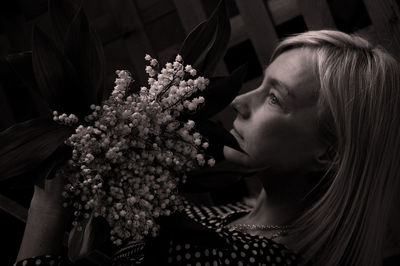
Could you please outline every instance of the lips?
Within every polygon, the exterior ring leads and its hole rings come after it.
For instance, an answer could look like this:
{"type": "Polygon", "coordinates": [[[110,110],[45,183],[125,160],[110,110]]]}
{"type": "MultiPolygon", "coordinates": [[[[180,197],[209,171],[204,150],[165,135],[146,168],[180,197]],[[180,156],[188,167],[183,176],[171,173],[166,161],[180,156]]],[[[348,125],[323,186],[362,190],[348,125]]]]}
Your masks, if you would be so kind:
{"type": "Polygon", "coordinates": [[[240,140],[243,140],[243,138],[236,129],[234,126],[232,130],[231,129],[231,134],[236,138],[240,140]]]}

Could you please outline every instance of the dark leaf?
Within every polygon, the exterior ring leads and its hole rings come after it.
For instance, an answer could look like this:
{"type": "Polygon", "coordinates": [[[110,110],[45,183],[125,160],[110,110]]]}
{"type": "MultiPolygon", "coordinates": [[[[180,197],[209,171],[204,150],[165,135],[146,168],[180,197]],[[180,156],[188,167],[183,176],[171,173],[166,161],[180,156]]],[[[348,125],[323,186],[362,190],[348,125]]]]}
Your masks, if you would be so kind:
{"type": "MultiPolygon", "coordinates": [[[[205,99],[205,104],[200,110],[193,114],[188,115],[188,118],[195,120],[203,119],[207,119],[213,116],[221,111],[228,106],[237,95],[242,85],[243,80],[247,70],[247,65],[243,65],[234,71],[230,76],[218,78],[211,78],[209,86],[202,92],[200,93],[205,99]]],[[[197,93],[194,97],[200,96],[197,93]]]]}
{"type": "Polygon", "coordinates": [[[66,0],[49,0],[48,3],[49,9],[49,13],[53,29],[55,39],[58,44],[60,48],[62,48],[66,33],[67,33],[70,26],[79,9],[80,3],[77,4],[76,1],[66,0]]]}
{"type": "Polygon", "coordinates": [[[207,77],[211,77],[214,72],[217,65],[221,59],[225,54],[229,42],[231,30],[230,23],[225,4],[225,1],[221,1],[220,4],[216,10],[218,19],[215,40],[211,48],[207,54],[204,60],[203,66],[204,70],[199,73],[204,73],[203,75],[207,77]]]}
{"type": "Polygon", "coordinates": [[[15,54],[7,55],[5,58],[15,73],[24,81],[26,85],[32,88],[34,88],[37,86],[36,83],[32,67],[32,52],[30,51],[26,51],[28,52],[23,52],[15,54]]]}
{"type": "MultiPolygon", "coordinates": [[[[49,110],[46,102],[40,94],[34,75],[32,64],[32,52],[28,51],[9,55],[4,58],[10,68],[11,73],[9,73],[7,77],[2,78],[2,82],[8,80],[12,82],[4,82],[5,89],[12,93],[11,95],[17,95],[19,101],[14,101],[10,98],[8,99],[15,113],[25,113],[27,114],[16,121],[19,122],[27,120],[44,115],[48,114],[49,110]]],[[[9,93],[7,97],[10,97],[9,93]]]]}
{"type": "Polygon", "coordinates": [[[65,145],[60,145],[39,167],[37,173],[38,178],[42,178],[43,179],[48,178],[50,179],[54,177],[55,171],[56,170],[70,159],[72,153],[71,148],[65,145]]]}
{"type": "Polygon", "coordinates": [[[52,110],[56,110],[61,112],[72,113],[81,117],[89,113],[91,101],[84,96],[84,90],[81,86],[76,73],[71,63],[56,46],[52,40],[39,29],[35,27],[33,31],[33,43],[32,60],[35,77],[37,83],[41,94],[44,98],[52,110]]]}
{"type": "Polygon", "coordinates": [[[0,133],[0,180],[4,180],[21,174],[29,172],[35,169],[55,151],[73,132],[72,128],[60,125],[52,121],[50,117],[41,117],[17,124],[0,133]]]}
{"type": "Polygon", "coordinates": [[[94,80],[93,83],[96,89],[97,95],[97,99],[98,99],[97,103],[100,103],[106,95],[105,94],[105,78],[104,80],[105,75],[106,63],[104,55],[103,44],[100,39],[100,38],[97,34],[93,29],[91,29],[91,33],[92,41],[94,48],[96,52],[98,63],[96,70],[97,71],[91,70],[93,72],[92,79],[94,80]]]}
{"type": "MultiPolygon", "coordinates": [[[[221,8],[221,1],[218,6],[209,19],[205,21],[200,24],[193,30],[189,34],[184,41],[179,53],[183,58],[186,64],[193,65],[197,70],[201,70],[201,61],[204,61],[204,58],[208,51],[212,46],[216,38],[216,35],[218,23],[218,9],[221,8]]],[[[200,71],[199,74],[203,74],[200,71]]]]}
{"type": "Polygon", "coordinates": [[[229,133],[223,126],[218,124],[215,122],[208,120],[201,121],[196,121],[196,129],[202,136],[206,138],[210,145],[206,152],[215,158],[215,160],[219,161],[223,159],[223,147],[228,146],[239,151],[243,152],[234,136],[229,133]]]}
{"type": "Polygon", "coordinates": [[[109,238],[109,234],[110,228],[107,222],[104,218],[100,217],[94,217],[92,214],[89,219],[81,222],[80,226],[84,229],[78,232],[77,227],[73,227],[69,235],[68,244],[68,259],[75,263],[78,260],[88,256],[92,252],[106,242],[109,238]]]}
{"type": "Polygon", "coordinates": [[[98,94],[102,94],[104,70],[104,56],[102,44],[95,33],[90,27],[87,19],[82,9],[81,8],[73,20],[73,21],[70,27],[65,40],[65,54],[69,60],[70,60],[74,67],[84,88],[81,97],[86,97],[88,102],[95,104],[98,104],[98,94]]]}

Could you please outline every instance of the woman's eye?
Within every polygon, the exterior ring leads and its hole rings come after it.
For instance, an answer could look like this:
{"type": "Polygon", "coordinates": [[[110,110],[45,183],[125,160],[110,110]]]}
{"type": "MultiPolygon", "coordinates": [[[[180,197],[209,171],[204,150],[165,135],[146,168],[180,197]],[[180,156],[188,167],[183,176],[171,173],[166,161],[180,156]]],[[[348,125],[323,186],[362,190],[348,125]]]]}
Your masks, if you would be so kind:
{"type": "Polygon", "coordinates": [[[268,98],[268,102],[273,105],[280,105],[280,101],[279,100],[273,93],[269,93],[268,98]]]}

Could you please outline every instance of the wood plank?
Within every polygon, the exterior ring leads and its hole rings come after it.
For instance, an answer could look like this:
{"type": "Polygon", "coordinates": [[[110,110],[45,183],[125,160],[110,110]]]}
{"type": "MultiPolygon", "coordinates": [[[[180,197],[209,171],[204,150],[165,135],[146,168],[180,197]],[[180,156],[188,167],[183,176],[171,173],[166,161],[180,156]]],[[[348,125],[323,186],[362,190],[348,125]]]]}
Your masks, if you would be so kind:
{"type": "Polygon", "coordinates": [[[241,0],[235,0],[241,15],[246,26],[246,30],[252,42],[261,65],[264,69],[268,65],[269,59],[278,41],[278,37],[275,30],[271,17],[264,4],[262,0],[255,0],[251,1],[241,0]]]}
{"type": "Polygon", "coordinates": [[[133,71],[135,75],[135,85],[140,84],[146,84],[147,80],[144,70],[146,63],[144,59],[145,54],[148,53],[156,57],[156,54],[151,43],[148,38],[146,33],[137,8],[132,0],[122,0],[118,1],[108,0],[110,11],[119,27],[120,32],[130,31],[123,40],[125,47],[120,47],[129,59],[133,67],[133,71]]]}
{"type": "Polygon", "coordinates": [[[142,11],[143,10],[150,9],[154,6],[161,2],[166,0],[133,0],[135,3],[138,9],[138,10],[142,11]]]}
{"type": "Polygon", "coordinates": [[[230,19],[231,25],[231,33],[230,44],[228,45],[232,46],[236,45],[244,41],[249,38],[248,34],[246,30],[246,26],[243,20],[242,16],[238,15],[230,19]]]}
{"type": "Polygon", "coordinates": [[[168,14],[175,11],[175,7],[171,1],[160,1],[148,9],[140,10],[140,15],[143,23],[146,24],[158,19],[159,18],[168,14]]]}
{"type": "Polygon", "coordinates": [[[122,35],[127,33],[130,31],[137,30],[134,28],[129,29],[126,29],[128,28],[122,29],[127,31],[127,32],[123,32],[117,28],[119,28],[119,27],[116,23],[116,22],[113,15],[111,14],[104,14],[104,15],[96,18],[91,21],[91,25],[99,36],[103,44],[106,44],[113,41],[118,38],[122,35]]]}
{"type": "Polygon", "coordinates": [[[337,28],[336,26],[327,3],[326,0],[297,0],[299,8],[302,14],[307,26],[308,30],[333,29],[337,28]]]}
{"type": "Polygon", "coordinates": [[[376,32],[373,25],[372,24],[368,26],[358,30],[355,33],[362,37],[366,39],[373,44],[377,45],[379,40],[376,32]]]}
{"type": "Polygon", "coordinates": [[[268,0],[267,3],[268,8],[270,12],[272,19],[275,25],[279,25],[299,15],[300,15],[300,11],[298,7],[297,0],[268,0]]]}
{"type": "Polygon", "coordinates": [[[400,14],[399,5],[393,0],[380,1],[372,0],[363,0],[366,7],[378,37],[379,43],[389,51],[393,55],[400,61],[400,14]]]}
{"type": "Polygon", "coordinates": [[[203,7],[200,1],[198,0],[173,0],[174,3],[176,7],[178,14],[187,35],[195,26],[196,26],[203,21],[207,19],[207,17],[203,7]]]}

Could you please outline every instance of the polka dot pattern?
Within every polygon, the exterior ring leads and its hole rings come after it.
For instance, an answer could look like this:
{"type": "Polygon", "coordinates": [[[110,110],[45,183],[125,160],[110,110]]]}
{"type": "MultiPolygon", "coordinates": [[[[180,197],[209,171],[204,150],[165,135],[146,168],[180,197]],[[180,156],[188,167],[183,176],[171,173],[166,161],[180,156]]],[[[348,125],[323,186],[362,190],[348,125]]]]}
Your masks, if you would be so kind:
{"type": "Polygon", "coordinates": [[[298,256],[285,247],[285,246],[263,236],[255,236],[230,229],[223,226],[228,224],[233,220],[248,213],[251,209],[247,206],[241,203],[222,206],[204,207],[190,206],[184,210],[187,217],[216,233],[220,239],[224,240],[225,246],[221,247],[214,246],[213,242],[201,243],[196,243],[195,239],[191,239],[190,243],[176,239],[168,243],[168,248],[169,252],[167,262],[172,265],[265,265],[269,266],[274,265],[278,266],[287,265],[298,265],[298,256]]]}
{"type": "Polygon", "coordinates": [[[298,259],[297,255],[290,251],[285,246],[263,236],[255,236],[223,227],[228,224],[233,220],[248,213],[251,209],[247,206],[241,203],[222,206],[205,207],[191,206],[185,209],[186,216],[216,233],[225,242],[226,246],[222,247],[213,247],[213,243],[210,243],[206,246],[186,243],[178,241],[170,242],[174,254],[170,257],[172,261],[168,260],[169,264],[199,265],[267,265],[271,266],[294,265],[298,264],[298,259]],[[173,248],[174,246],[185,247],[183,248],[173,248]],[[185,256],[188,254],[192,254],[192,256],[185,256]]]}
{"type": "MultiPolygon", "coordinates": [[[[141,264],[148,265],[145,254],[154,254],[157,260],[157,265],[266,265],[268,266],[299,265],[299,256],[289,250],[283,245],[263,236],[256,236],[226,228],[225,225],[238,218],[248,213],[251,209],[247,206],[241,203],[222,206],[205,207],[193,206],[188,203],[184,212],[188,218],[200,225],[221,241],[214,241],[201,239],[201,234],[191,238],[189,233],[187,239],[179,237],[175,238],[173,234],[161,247],[159,245],[157,251],[149,248],[148,252],[144,252],[142,246],[138,246],[134,244],[128,245],[117,252],[113,262],[114,266],[125,265],[136,265],[141,264]]],[[[27,265],[60,265],[59,261],[52,257],[43,257],[45,256],[17,262],[14,266],[27,265]],[[51,260],[54,264],[49,264],[51,260]]],[[[185,228],[180,228],[180,230],[185,230],[185,228]]]]}
{"type": "Polygon", "coordinates": [[[14,266],[39,266],[37,265],[46,266],[58,266],[62,265],[62,261],[60,256],[44,255],[46,256],[41,256],[24,259],[15,263],[14,266]]]}

